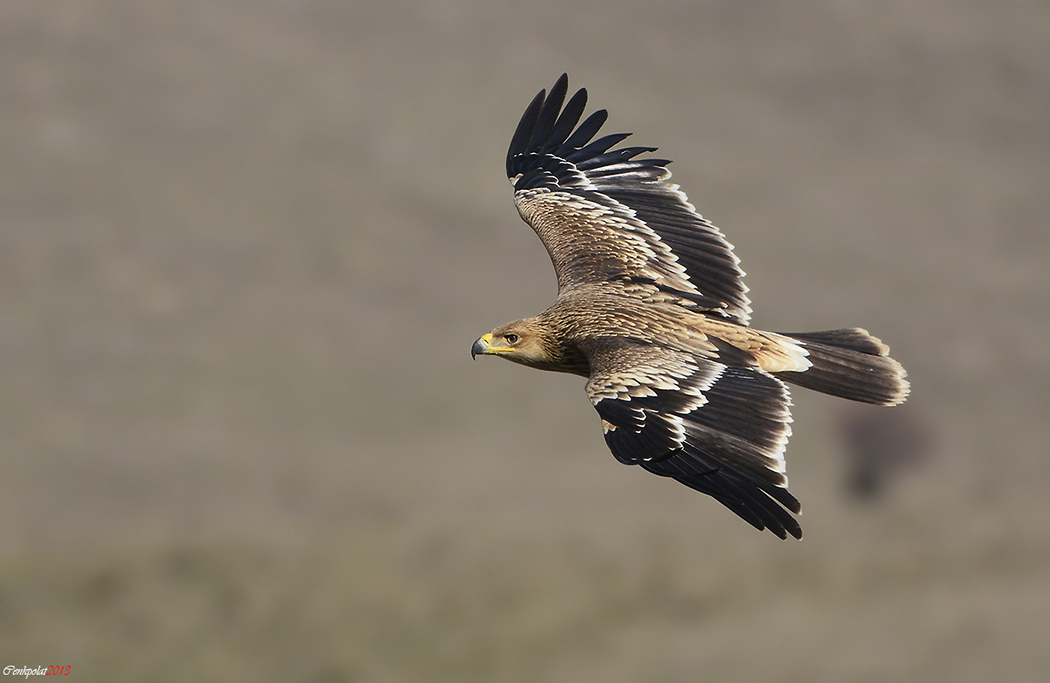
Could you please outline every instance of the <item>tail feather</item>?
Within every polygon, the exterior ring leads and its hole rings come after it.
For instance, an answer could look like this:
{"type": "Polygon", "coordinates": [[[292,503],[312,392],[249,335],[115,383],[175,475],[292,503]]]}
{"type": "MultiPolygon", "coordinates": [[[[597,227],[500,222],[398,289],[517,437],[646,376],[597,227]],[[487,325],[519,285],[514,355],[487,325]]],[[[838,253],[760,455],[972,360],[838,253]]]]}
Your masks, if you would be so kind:
{"type": "Polygon", "coordinates": [[[778,378],[793,384],[843,398],[879,405],[896,405],[903,402],[910,392],[910,385],[906,379],[907,373],[901,364],[888,356],[889,347],[860,327],[809,333],[788,333],[784,335],[798,342],[806,349],[811,366],[803,371],[777,373],[778,378]]]}

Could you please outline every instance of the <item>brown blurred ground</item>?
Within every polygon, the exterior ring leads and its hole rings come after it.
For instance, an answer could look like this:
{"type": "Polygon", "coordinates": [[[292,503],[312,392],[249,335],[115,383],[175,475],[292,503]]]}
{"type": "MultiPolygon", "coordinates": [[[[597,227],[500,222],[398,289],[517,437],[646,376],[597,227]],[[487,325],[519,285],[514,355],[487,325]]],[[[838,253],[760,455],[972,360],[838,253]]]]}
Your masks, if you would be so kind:
{"type": "Polygon", "coordinates": [[[1045,2],[596,3],[372,2],[7,2],[0,12],[0,666],[64,664],[82,681],[1032,681],[1050,671],[1050,427],[1050,274],[1050,10],[1045,2]],[[798,390],[788,474],[805,511],[801,544],[757,533],[711,500],[612,461],[579,380],[469,359],[470,341],[496,324],[543,309],[555,292],[543,247],[515,215],[502,169],[506,144],[525,103],[563,71],[640,144],[660,145],[695,205],[729,234],[747,271],[759,327],[801,331],[862,324],[889,342],[912,376],[914,396],[905,407],[931,436],[929,460],[874,505],[854,505],[841,487],[846,463],[835,429],[841,403],[798,390]]]}

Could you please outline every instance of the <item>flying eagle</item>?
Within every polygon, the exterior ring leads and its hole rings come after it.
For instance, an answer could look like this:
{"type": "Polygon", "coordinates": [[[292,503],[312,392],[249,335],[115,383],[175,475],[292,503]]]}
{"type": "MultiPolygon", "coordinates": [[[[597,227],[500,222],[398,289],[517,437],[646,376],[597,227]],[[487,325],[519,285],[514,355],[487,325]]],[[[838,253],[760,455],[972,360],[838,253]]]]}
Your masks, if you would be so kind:
{"type": "Polygon", "coordinates": [[[617,460],[672,479],[713,497],[759,530],[768,529],[781,538],[803,536],[795,514],[801,504],[787,489],[784,454],[791,431],[790,398],[786,382],[844,398],[880,405],[899,405],[910,393],[903,366],[888,356],[888,347],[860,327],[809,333],[773,333],[749,328],[750,303],[737,256],[718,228],[702,217],[670,178],[669,160],[644,156],[656,147],[615,147],[630,134],[612,134],[592,140],[607,119],[606,110],[595,111],[579,125],[588,97],[582,88],[563,106],[569,82],[563,73],[548,95],[541,90],[526,109],[511,140],[506,165],[519,215],[536,232],[552,260],[559,286],[555,303],[539,315],[499,326],[473,343],[471,355],[494,355],[534,368],[586,376],[586,393],[601,418],[606,443],[617,460]]]}

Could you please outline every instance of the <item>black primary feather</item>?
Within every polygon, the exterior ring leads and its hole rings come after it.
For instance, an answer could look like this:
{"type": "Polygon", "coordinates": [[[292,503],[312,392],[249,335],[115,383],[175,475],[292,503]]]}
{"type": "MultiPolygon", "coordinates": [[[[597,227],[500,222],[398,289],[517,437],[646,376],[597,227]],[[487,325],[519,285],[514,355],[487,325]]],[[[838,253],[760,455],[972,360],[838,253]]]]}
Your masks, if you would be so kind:
{"type": "Polygon", "coordinates": [[[533,132],[528,145],[527,152],[538,151],[541,145],[547,143],[553,130],[566,95],[568,86],[567,74],[562,74],[551,90],[545,101],[534,126],[533,132]]]}
{"type": "Polygon", "coordinates": [[[539,151],[543,153],[556,152],[564,144],[581,117],[585,108],[587,100],[587,93],[584,88],[575,93],[563,110],[543,147],[539,151]]]}
{"type": "Polygon", "coordinates": [[[507,157],[507,167],[508,177],[512,177],[520,171],[512,170],[512,161],[516,156],[523,155],[526,151],[542,107],[544,102],[545,90],[541,90],[533,99],[522,116],[512,138],[507,157]]]}

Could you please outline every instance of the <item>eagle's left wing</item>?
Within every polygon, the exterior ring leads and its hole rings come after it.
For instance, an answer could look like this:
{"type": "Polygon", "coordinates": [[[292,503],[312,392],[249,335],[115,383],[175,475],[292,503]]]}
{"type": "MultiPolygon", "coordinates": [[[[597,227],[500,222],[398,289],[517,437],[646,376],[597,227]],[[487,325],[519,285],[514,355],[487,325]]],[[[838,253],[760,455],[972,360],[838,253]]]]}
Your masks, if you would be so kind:
{"type": "Polygon", "coordinates": [[[608,339],[590,344],[587,352],[592,372],[586,390],[601,419],[607,444],[619,462],[638,465],[653,473],[671,478],[713,497],[759,530],[767,528],[783,539],[788,534],[801,539],[801,527],[791,514],[800,512],[799,501],[788,491],[783,455],[790,432],[790,397],[784,383],[761,370],[728,366],[716,360],[654,345],[645,345],[622,339],[608,339]]]}
{"type": "Polygon", "coordinates": [[[751,311],[740,263],[720,231],[696,212],[684,193],[670,181],[669,160],[637,156],[656,149],[649,147],[612,148],[629,134],[608,135],[592,141],[607,117],[605,110],[598,110],[577,126],[587,102],[587,92],[581,88],[561,110],[569,86],[563,74],[547,96],[542,90],[526,110],[514,134],[507,156],[507,174],[514,185],[516,205],[522,218],[536,231],[552,259],[561,292],[579,285],[606,285],[643,298],[655,296],[671,297],[688,306],[712,310],[735,322],[747,324],[751,311]]]}

